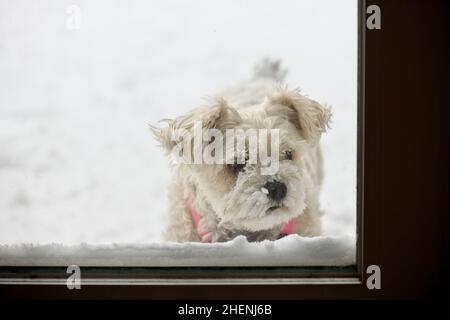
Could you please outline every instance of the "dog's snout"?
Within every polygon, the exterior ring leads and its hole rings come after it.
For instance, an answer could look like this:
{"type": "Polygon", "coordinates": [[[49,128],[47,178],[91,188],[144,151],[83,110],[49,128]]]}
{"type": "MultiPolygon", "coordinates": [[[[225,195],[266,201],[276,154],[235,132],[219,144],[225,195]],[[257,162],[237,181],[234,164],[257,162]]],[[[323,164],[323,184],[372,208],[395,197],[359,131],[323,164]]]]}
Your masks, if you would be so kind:
{"type": "Polygon", "coordinates": [[[270,181],[272,182],[267,182],[264,187],[268,190],[268,196],[272,199],[276,201],[280,201],[281,200],[286,196],[287,192],[287,188],[285,184],[281,182],[277,181],[270,181]]]}

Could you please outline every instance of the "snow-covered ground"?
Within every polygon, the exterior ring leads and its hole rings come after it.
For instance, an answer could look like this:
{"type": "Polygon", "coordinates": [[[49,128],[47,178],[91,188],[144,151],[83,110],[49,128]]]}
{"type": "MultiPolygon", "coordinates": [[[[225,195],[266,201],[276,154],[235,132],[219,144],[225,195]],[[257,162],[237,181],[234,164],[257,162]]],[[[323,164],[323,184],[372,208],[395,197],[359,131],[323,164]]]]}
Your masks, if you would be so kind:
{"type": "Polygon", "coordinates": [[[164,225],[167,186],[170,174],[166,161],[148,129],[148,123],[156,123],[159,119],[176,116],[202,103],[202,98],[238,81],[248,78],[253,64],[263,56],[278,57],[289,70],[286,83],[319,101],[332,105],[334,113],[332,128],[323,139],[326,177],[321,200],[324,211],[324,233],[331,236],[354,239],[356,227],[356,140],[357,36],[356,1],[315,0],[311,1],[106,1],[31,1],[14,1],[0,0],[0,244],[35,243],[91,244],[124,243],[148,244],[157,241],[164,225]],[[82,17],[80,30],[69,30],[66,26],[68,4],[77,4],[81,9],[82,17]]]}

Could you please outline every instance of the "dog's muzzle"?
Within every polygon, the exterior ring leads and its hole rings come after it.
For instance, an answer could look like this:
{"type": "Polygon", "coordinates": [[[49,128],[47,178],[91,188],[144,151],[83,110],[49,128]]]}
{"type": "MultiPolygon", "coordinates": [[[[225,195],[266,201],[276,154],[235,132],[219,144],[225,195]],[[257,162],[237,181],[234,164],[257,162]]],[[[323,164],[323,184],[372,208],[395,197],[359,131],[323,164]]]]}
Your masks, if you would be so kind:
{"type": "Polygon", "coordinates": [[[273,200],[277,202],[278,202],[285,198],[287,193],[287,188],[285,184],[281,182],[277,181],[270,181],[265,184],[264,187],[268,192],[268,197],[273,200]]]}

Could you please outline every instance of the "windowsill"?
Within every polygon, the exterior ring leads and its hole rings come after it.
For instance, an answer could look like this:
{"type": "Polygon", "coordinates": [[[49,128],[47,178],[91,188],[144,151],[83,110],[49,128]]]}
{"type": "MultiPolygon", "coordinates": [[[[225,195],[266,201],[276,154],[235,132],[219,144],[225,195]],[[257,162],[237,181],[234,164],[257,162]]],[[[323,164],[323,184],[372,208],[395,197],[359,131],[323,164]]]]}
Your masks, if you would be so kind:
{"type": "Polygon", "coordinates": [[[243,237],[239,237],[229,242],[212,244],[194,243],[173,243],[165,242],[142,244],[113,244],[99,245],[83,244],[70,246],[58,244],[38,245],[23,244],[13,245],[0,245],[0,266],[66,266],[70,265],[108,267],[200,267],[285,267],[300,266],[304,267],[329,266],[343,267],[356,264],[356,238],[349,236],[327,236],[312,238],[303,238],[296,235],[291,235],[276,241],[266,241],[258,243],[250,243],[243,237]]]}

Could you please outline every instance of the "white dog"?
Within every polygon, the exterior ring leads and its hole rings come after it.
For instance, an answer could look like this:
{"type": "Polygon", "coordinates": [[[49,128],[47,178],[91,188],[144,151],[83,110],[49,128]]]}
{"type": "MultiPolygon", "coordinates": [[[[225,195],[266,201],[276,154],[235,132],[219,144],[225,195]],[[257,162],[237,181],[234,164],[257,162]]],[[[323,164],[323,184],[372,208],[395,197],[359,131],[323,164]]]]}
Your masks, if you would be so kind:
{"type": "MultiPolygon", "coordinates": [[[[263,145],[250,143],[250,135],[245,137],[244,152],[237,150],[216,163],[190,163],[176,160],[173,179],[169,189],[169,222],[164,235],[165,240],[183,242],[189,241],[204,242],[226,241],[242,234],[250,241],[274,240],[292,232],[304,236],[317,236],[321,233],[319,194],[322,177],[322,161],[319,143],[321,134],[326,131],[331,114],[330,109],[300,94],[298,90],[290,90],[280,85],[285,73],[279,66],[279,62],[270,61],[266,59],[256,66],[253,79],[221,93],[219,97],[205,106],[172,120],[164,120],[169,125],[162,128],[152,127],[157,139],[173,160],[173,150],[180,146],[180,129],[184,139],[195,131],[196,123],[201,123],[201,130],[214,129],[216,133],[232,129],[254,129],[253,133],[266,129],[278,133],[277,146],[270,144],[276,139],[274,134],[268,135],[271,160],[264,162],[260,156],[253,162],[248,161],[251,151],[260,152],[263,145]],[[276,172],[263,174],[263,168],[276,162],[276,172]]],[[[177,151],[194,152],[199,147],[206,148],[216,141],[215,136],[211,139],[207,138],[199,143],[190,141],[177,151]]],[[[223,156],[214,150],[215,156],[223,156]]]]}

